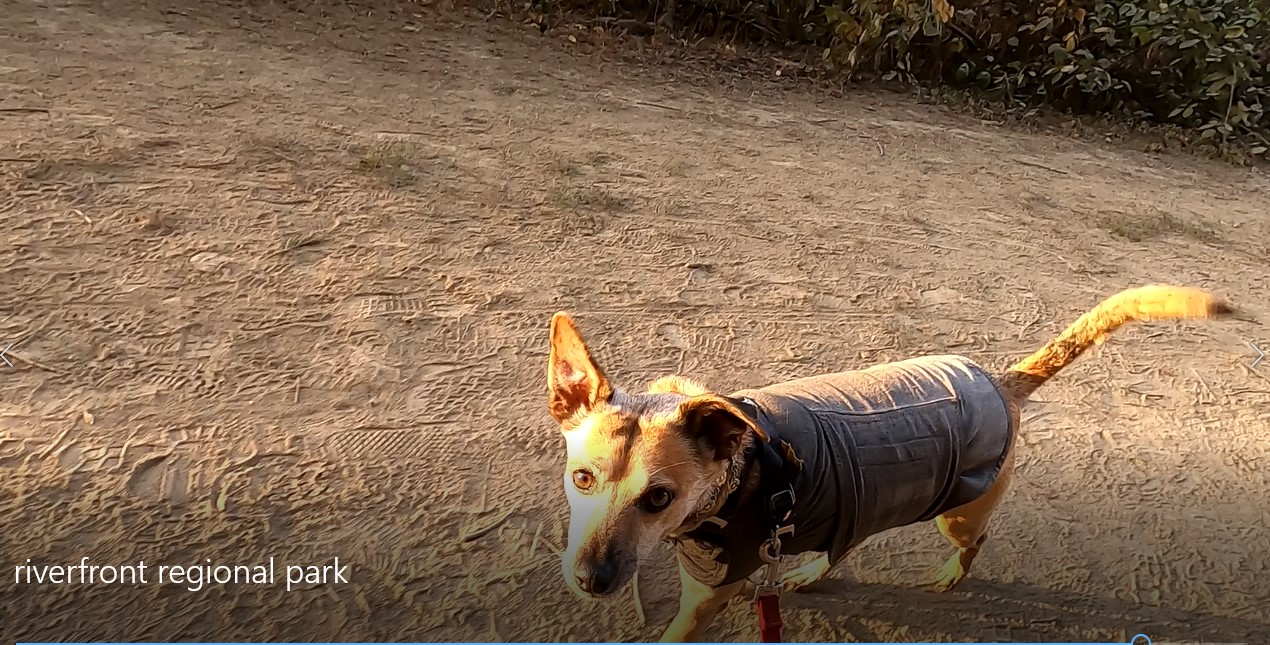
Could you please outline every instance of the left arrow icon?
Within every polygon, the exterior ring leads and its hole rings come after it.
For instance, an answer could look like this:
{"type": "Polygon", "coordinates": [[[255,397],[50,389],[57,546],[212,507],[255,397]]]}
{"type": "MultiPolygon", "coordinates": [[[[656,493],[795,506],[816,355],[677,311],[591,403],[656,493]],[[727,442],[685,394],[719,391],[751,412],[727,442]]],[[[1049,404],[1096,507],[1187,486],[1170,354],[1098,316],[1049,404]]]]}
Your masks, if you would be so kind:
{"type": "Polygon", "coordinates": [[[9,350],[14,346],[15,342],[11,342],[2,350],[0,350],[0,359],[11,368],[15,367],[8,359],[6,355],[9,350]]]}

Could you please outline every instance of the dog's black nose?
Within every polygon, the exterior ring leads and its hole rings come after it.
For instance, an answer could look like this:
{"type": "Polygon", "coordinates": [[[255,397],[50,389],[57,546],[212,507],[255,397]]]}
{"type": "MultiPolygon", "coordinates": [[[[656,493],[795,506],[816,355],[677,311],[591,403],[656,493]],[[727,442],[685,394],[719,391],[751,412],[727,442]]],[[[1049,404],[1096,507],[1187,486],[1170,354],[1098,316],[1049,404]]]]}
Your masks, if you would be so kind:
{"type": "Polygon", "coordinates": [[[580,565],[574,569],[574,574],[579,587],[586,593],[597,595],[604,595],[613,591],[618,578],[618,568],[615,559],[608,559],[589,565],[580,565]]]}

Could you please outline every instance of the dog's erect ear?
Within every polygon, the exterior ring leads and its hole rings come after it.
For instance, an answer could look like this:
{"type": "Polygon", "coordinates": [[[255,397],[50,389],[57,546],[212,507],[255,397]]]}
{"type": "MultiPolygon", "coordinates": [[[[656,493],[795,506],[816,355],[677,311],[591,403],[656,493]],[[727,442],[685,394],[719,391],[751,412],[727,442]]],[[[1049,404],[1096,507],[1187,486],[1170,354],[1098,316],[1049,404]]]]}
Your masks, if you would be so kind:
{"type": "Polygon", "coordinates": [[[547,377],[550,414],[560,423],[574,416],[579,410],[589,410],[599,403],[608,400],[612,393],[609,383],[601,370],[592,358],[573,320],[562,311],[552,316],[550,327],[550,351],[547,377]]]}
{"type": "Polygon", "coordinates": [[[713,451],[712,457],[719,461],[730,459],[740,448],[745,433],[752,430],[765,439],[766,435],[754,420],[744,413],[728,398],[713,394],[705,394],[693,397],[679,404],[678,412],[684,422],[684,427],[689,436],[702,441],[713,451]]]}

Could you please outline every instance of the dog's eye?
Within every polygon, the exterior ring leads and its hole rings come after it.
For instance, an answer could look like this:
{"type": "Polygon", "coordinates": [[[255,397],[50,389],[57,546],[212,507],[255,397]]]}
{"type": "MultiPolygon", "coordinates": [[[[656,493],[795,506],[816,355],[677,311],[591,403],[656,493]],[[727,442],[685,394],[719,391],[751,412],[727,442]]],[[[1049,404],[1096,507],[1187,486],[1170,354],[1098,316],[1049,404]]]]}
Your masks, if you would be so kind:
{"type": "Polygon", "coordinates": [[[660,512],[666,508],[673,502],[675,495],[672,490],[664,487],[655,487],[647,491],[642,497],[640,501],[640,506],[647,512],[652,513],[656,513],[660,512]]]}
{"type": "Polygon", "coordinates": [[[576,470],[572,475],[572,480],[575,487],[581,491],[588,491],[594,484],[595,479],[593,474],[586,470],[576,470]]]}

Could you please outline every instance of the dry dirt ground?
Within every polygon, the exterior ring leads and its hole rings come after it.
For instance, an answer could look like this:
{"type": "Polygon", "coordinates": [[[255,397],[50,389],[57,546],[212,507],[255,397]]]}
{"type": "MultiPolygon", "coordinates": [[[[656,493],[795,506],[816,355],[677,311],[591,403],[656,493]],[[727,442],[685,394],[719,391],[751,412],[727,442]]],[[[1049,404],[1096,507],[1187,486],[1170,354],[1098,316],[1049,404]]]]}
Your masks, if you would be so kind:
{"type": "MultiPolygon", "coordinates": [[[[677,589],[668,549],[642,575],[643,623],[628,592],[609,603],[581,602],[566,591],[558,565],[565,519],[561,476],[563,442],[545,414],[546,321],[554,310],[573,311],[611,375],[631,387],[680,369],[724,390],[932,352],[963,353],[997,369],[1039,345],[1100,298],[1126,286],[1162,281],[1209,286],[1266,320],[1270,278],[1270,181],[1253,171],[1005,127],[865,91],[838,98],[781,78],[722,83],[713,73],[613,62],[578,43],[479,16],[416,7],[393,15],[332,1],[299,10],[262,2],[0,1],[0,346],[15,343],[0,371],[0,542],[5,569],[1,640],[620,640],[656,638],[674,611],[677,589]],[[335,555],[353,566],[349,584],[269,585],[18,586],[8,572],[20,563],[189,564],[320,563],[335,555]]],[[[816,590],[785,599],[788,640],[1118,640],[1142,631],[1161,639],[1270,643],[1269,363],[1250,370],[1252,340],[1270,347],[1270,332],[1253,322],[1142,325],[1122,332],[1041,391],[1026,417],[1019,476],[968,583],[949,595],[924,587],[949,552],[932,526],[913,526],[870,540],[816,590]]],[[[710,638],[754,640],[754,617],[740,602],[722,616],[710,638]]]]}

